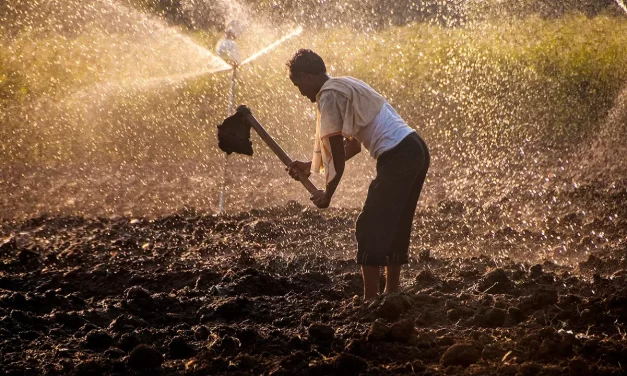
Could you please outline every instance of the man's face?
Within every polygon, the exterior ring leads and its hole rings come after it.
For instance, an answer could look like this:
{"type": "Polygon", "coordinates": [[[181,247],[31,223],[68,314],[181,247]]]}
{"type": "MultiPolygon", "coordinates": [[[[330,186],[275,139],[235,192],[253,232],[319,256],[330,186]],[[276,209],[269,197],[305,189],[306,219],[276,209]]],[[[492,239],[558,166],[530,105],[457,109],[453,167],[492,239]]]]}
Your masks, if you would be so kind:
{"type": "Polygon", "coordinates": [[[290,78],[293,83],[299,90],[301,94],[309,99],[312,103],[316,103],[316,96],[318,92],[318,88],[315,87],[314,80],[315,76],[311,74],[305,73],[298,73],[300,74],[290,75],[290,78]]]}

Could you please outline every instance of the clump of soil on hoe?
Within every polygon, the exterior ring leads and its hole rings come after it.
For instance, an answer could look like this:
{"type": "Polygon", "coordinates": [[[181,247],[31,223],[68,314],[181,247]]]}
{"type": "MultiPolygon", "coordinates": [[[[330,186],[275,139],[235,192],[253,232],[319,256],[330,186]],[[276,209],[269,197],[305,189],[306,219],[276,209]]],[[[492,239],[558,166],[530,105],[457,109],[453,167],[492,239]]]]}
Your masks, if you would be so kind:
{"type": "MultiPolygon", "coordinates": [[[[463,238],[495,253],[498,244],[510,244],[513,238],[529,247],[542,241],[530,236],[483,232],[461,213],[449,213],[440,208],[423,209],[416,218],[433,237],[415,242],[414,256],[404,276],[404,293],[382,296],[370,305],[361,303],[362,282],[354,256],[352,226],[358,211],[335,209],[321,212],[292,203],[286,206],[222,216],[189,211],[152,220],[127,218],[40,217],[19,222],[4,222],[0,228],[0,351],[3,355],[0,370],[2,375],[249,375],[399,375],[492,374],[515,375],[623,375],[627,348],[624,332],[627,319],[627,248],[618,240],[572,264],[539,263],[489,256],[449,258],[424,251],[430,244],[452,237],[451,228],[466,222],[463,238]],[[441,227],[435,219],[447,218],[450,226],[441,227]]],[[[620,225],[605,237],[621,238],[620,225]]],[[[555,234],[567,230],[568,224],[553,229],[555,234]]]]}

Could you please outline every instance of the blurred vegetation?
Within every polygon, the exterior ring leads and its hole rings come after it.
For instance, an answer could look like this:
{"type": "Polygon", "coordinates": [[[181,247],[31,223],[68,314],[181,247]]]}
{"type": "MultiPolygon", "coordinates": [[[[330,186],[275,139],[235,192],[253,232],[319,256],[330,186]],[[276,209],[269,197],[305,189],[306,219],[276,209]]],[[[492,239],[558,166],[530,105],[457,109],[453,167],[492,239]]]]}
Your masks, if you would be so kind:
{"type": "MultiPolygon", "coordinates": [[[[107,2],[129,6],[158,16],[173,24],[180,25],[192,30],[223,31],[226,23],[234,18],[242,18],[238,10],[249,9],[258,17],[263,17],[274,23],[294,22],[307,27],[329,27],[348,26],[363,29],[379,29],[389,26],[401,26],[416,22],[423,22],[445,26],[461,26],[473,21],[509,17],[525,18],[534,15],[544,18],[557,18],[576,11],[590,17],[605,14],[619,14],[620,10],[614,0],[411,0],[242,0],[236,2],[227,0],[99,0],[91,4],[107,2]]],[[[57,24],[61,32],[71,33],[75,30],[73,16],[64,11],[64,7],[47,0],[5,0],[0,3],[0,31],[6,35],[13,34],[25,29],[53,23],[55,19],[65,21],[57,24]]],[[[80,18],[88,18],[94,13],[87,11],[80,14],[80,18]]],[[[80,1],[76,0],[65,0],[66,4],[80,1]]]]}
{"type": "MultiPolygon", "coordinates": [[[[593,134],[627,80],[627,21],[603,12],[603,7],[594,10],[604,14],[570,13],[559,17],[540,15],[482,21],[454,28],[426,22],[356,32],[348,26],[322,29],[308,28],[301,37],[241,68],[236,103],[246,103],[282,146],[298,156],[309,157],[315,119],[313,105],[298,94],[286,75],[284,63],[298,47],[312,48],[324,57],[332,75],[350,75],[363,79],[385,95],[411,125],[420,131],[434,149],[443,150],[442,154],[463,159],[500,149],[530,144],[557,146],[565,142],[577,142],[593,134]]],[[[70,161],[102,161],[209,158],[219,155],[215,139],[215,126],[225,117],[230,77],[228,71],[175,83],[169,83],[146,90],[125,88],[105,94],[93,85],[116,82],[124,72],[146,71],[140,65],[131,71],[120,68],[120,54],[129,53],[139,60],[147,58],[126,46],[134,40],[121,32],[60,33],[34,36],[33,31],[5,32],[0,39],[0,159],[5,163],[64,163],[70,161]]],[[[208,30],[191,32],[194,39],[212,51],[220,32],[208,30]]],[[[243,49],[252,53],[261,43],[251,33],[241,36],[243,49]]],[[[161,1],[160,12],[167,13],[179,2],[161,1]]],[[[167,71],[154,71],[154,77],[163,76],[167,71]]],[[[143,0],[143,8],[156,4],[143,0]]],[[[593,4],[583,1],[571,3],[593,4]]]]}
{"type": "MultiPolygon", "coordinates": [[[[305,26],[316,27],[325,27],[348,26],[363,28],[380,28],[391,25],[400,26],[415,22],[427,22],[445,26],[459,26],[469,21],[508,16],[525,17],[532,15],[538,15],[543,18],[556,18],[572,12],[579,12],[591,17],[604,13],[617,12],[616,5],[613,0],[500,0],[494,1],[474,0],[340,0],[242,0],[241,4],[258,14],[262,14],[276,22],[293,21],[305,26]]],[[[228,1],[178,0],[127,0],[133,5],[156,13],[176,23],[180,23],[194,29],[221,29],[228,17],[228,1]]]]}

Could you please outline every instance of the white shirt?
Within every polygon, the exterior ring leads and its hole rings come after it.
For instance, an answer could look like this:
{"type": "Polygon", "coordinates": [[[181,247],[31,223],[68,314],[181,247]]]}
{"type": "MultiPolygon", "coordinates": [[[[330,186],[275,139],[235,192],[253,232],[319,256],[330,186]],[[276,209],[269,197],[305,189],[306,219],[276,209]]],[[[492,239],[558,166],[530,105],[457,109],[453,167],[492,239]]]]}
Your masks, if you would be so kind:
{"type": "MultiPolygon", "coordinates": [[[[373,121],[360,129],[354,136],[369,152],[372,157],[376,159],[383,153],[393,148],[397,145],[406,137],[410,134],[416,131],[410,128],[386,100],[380,111],[373,121]]],[[[333,128],[337,128],[337,132],[331,134],[341,134],[343,121],[342,117],[348,105],[348,100],[345,96],[338,94],[331,90],[323,92],[319,99],[319,107],[323,121],[328,127],[332,124],[333,128]]]]}
{"type": "Polygon", "coordinates": [[[415,131],[405,123],[405,122],[391,106],[387,101],[382,108],[379,114],[372,123],[361,129],[355,136],[355,137],[369,152],[372,157],[376,159],[382,154],[398,145],[404,138],[415,131]]]}

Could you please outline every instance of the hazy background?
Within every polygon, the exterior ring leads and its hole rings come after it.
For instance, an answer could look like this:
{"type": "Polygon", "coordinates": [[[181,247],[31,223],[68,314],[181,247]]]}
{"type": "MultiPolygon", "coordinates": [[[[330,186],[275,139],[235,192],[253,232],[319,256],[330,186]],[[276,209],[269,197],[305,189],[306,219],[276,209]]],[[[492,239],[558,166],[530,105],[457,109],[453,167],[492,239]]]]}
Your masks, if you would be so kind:
{"type": "MultiPolygon", "coordinates": [[[[316,108],[293,87],[286,73],[285,62],[300,47],[312,48],[323,56],[332,75],[353,75],[377,88],[428,142],[433,160],[422,204],[436,204],[446,199],[477,202],[488,205],[506,197],[517,203],[512,216],[547,211],[535,202],[557,190],[577,189],[581,185],[623,186],[627,173],[625,161],[627,76],[627,19],[618,2],[591,0],[553,1],[223,1],[176,0],[108,1],[2,1],[0,7],[0,218],[26,217],[50,213],[85,215],[160,215],[190,207],[215,213],[223,174],[224,157],[217,147],[214,128],[226,116],[230,71],[212,72],[227,68],[212,52],[228,21],[236,18],[247,25],[238,43],[245,58],[302,25],[304,32],[240,69],[235,104],[245,104],[294,159],[310,158],[316,108]]],[[[255,139],[255,157],[230,156],[227,171],[227,211],[236,211],[297,200],[306,203],[309,196],[299,184],[288,179],[280,163],[260,140],[255,139]]],[[[364,153],[351,162],[333,206],[360,207],[374,172],[374,162],[364,153]]]]}

